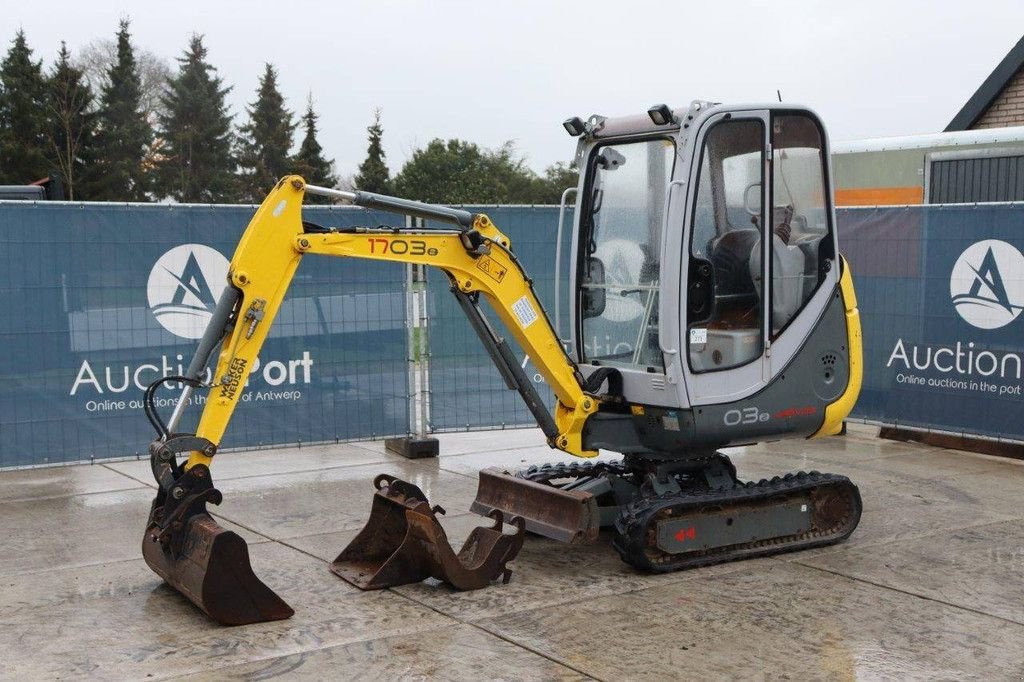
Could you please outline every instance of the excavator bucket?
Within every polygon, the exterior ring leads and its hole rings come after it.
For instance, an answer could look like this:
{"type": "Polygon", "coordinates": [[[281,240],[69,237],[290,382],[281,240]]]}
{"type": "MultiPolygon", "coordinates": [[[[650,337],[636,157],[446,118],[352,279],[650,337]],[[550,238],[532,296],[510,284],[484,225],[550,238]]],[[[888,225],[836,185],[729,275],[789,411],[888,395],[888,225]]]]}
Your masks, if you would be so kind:
{"type": "Polygon", "coordinates": [[[499,577],[508,582],[512,571],[505,566],[520,552],[524,537],[523,519],[512,518],[517,530],[514,534],[503,533],[503,516],[499,511],[490,515],[496,522],[493,527],[476,527],[456,555],[436,515],[445,511],[439,507],[431,507],[422,491],[413,484],[382,474],[373,481],[376,488],[370,517],[365,527],[338,556],[330,567],[333,572],[362,589],[370,590],[418,582],[430,577],[445,581],[460,590],[473,590],[483,588],[499,577]]]}
{"type": "Polygon", "coordinates": [[[597,498],[587,491],[566,490],[520,478],[496,468],[489,468],[480,471],[477,496],[470,509],[474,512],[484,516],[496,512],[525,519],[525,529],[537,534],[570,544],[587,544],[597,540],[600,532],[600,515],[597,498]]]}
{"type": "Polygon", "coordinates": [[[160,525],[165,507],[154,502],[142,547],[144,559],[150,568],[172,587],[191,601],[214,620],[225,625],[242,625],[290,618],[295,611],[257,577],[251,566],[246,542],[238,534],[222,527],[205,511],[193,514],[181,521],[172,521],[173,533],[169,535],[160,525]]]}

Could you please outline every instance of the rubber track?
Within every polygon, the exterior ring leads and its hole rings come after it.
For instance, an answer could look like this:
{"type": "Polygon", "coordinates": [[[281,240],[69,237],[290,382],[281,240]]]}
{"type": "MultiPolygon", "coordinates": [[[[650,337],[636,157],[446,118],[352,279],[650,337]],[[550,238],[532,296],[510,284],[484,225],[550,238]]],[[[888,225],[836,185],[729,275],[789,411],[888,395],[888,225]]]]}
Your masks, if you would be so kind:
{"type": "Polygon", "coordinates": [[[617,532],[612,544],[625,562],[640,569],[657,572],[667,572],[741,559],[745,559],[834,544],[847,538],[857,526],[862,512],[862,504],[858,489],[847,477],[811,471],[797,473],[758,482],[741,483],[729,490],[713,490],[661,495],[657,497],[640,497],[624,507],[615,525],[617,532]],[[753,506],[770,505],[773,499],[798,493],[808,494],[826,488],[835,488],[848,507],[829,528],[813,528],[805,533],[756,541],[684,554],[670,554],[656,546],[656,523],[661,519],[699,511],[704,508],[749,503],[753,506]]]}

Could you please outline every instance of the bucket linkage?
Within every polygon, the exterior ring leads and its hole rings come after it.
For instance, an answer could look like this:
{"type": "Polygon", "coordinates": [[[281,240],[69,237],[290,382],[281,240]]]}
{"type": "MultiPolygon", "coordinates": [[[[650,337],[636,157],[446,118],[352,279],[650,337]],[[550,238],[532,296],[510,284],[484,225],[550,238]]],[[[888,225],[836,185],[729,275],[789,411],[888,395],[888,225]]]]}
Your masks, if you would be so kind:
{"type": "Polygon", "coordinates": [[[160,488],[153,502],[142,544],[142,552],[147,565],[171,586],[219,623],[229,625],[241,625],[290,618],[294,612],[279,596],[262,582],[253,572],[245,540],[236,533],[220,526],[206,509],[206,503],[219,504],[223,496],[213,485],[208,467],[200,464],[185,471],[184,466],[176,463],[176,453],[211,447],[206,440],[187,434],[173,434],[168,439],[154,441],[150,447],[152,469],[160,488]]]}

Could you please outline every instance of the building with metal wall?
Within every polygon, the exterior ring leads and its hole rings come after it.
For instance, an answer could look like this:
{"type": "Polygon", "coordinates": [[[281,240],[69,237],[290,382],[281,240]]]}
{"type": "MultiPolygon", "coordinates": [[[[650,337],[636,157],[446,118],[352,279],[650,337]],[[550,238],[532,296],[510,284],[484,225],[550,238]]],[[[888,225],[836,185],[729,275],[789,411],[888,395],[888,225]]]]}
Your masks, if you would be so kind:
{"type": "Polygon", "coordinates": [[[998,65],[941,133],[869,139],[837,143],[833,148],[836,205],[841,206],[940,204],[1024,201],[1024,41],[1023,37],[998,65]]]}

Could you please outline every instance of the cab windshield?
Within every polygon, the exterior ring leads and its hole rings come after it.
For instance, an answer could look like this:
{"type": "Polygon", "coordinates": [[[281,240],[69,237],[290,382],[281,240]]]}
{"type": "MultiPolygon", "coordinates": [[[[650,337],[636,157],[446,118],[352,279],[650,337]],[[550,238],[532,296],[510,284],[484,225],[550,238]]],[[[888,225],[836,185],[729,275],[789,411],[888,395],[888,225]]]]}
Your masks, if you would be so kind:
{"type": "Polygon", "coordinates": [[[631,142],[608,144],[595,148],[590,159],[589,196],[585,199],[580,249],[579,301],[582,356],[583,362],[663,372],[658,339],[658,291],[660,279],[660,248],[667,185],[671,177],[675,152],[674,142],[666,137],[631,142]]]}

